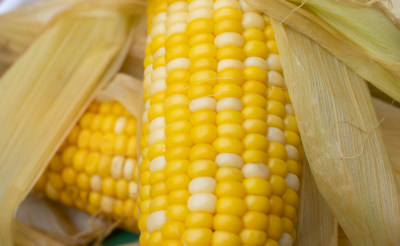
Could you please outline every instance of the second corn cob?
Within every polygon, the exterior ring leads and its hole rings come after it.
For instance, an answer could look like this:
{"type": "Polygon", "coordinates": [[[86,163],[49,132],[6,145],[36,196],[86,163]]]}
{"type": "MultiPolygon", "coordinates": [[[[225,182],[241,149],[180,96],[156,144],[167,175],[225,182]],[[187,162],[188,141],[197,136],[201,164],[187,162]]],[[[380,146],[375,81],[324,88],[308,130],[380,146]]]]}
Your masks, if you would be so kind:
{"type": "Polygon", "coordinates": [[[244,1],[228,0],[204,0],[184,1],[157,0],[149,2],[149,36],[146,50],[144,92],[145,109],[141,143],[142,150],[138,204],[140,209],[139,227],[142,233],[140,239],[141,245],[292,245],[296,237],[295,230],[302,148],[294,114],[285,85],[273,32],[267,16],[247,6],[244,1]]]}

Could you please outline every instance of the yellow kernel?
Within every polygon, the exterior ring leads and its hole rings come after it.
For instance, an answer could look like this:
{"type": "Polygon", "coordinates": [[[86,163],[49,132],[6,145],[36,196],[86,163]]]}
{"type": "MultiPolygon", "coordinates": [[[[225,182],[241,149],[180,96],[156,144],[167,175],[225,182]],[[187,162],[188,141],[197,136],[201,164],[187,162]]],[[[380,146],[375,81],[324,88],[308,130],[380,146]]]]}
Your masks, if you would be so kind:
{"type": "Polygon", "coordinates": [[[150,233],[150,236],[148,242],[148,246],[157,246],[161,245],[161,244],[163,240],[162,234],[161,231],[156,231],[152,233],[150,233]]]}
{"type": "Polygon", "coordinates": [[[268,217],[266,214],[259,212],[252,211],[248,211],[243,217],[243,222],[244,228],[248,229],[252,229],[256,230],[265,231],[268,229],[269,222],[268,217]]]}
{"type": "Polygon", "coordinates": [[[148,152],[149,159],[151,160],[158,156],[159,156],[165,153],[165,151],[166,147],[164,142],[159,142],[150,146],[148,152]]]}
{"type": "Polygon", "coordinates": [[[273,53],[277,54],[279,53],[277,45],[275,40],[268,40],[266,44],[267,48],[269,52],[269,53],[273,53]]]}
{"type": "Polygon", "coordinates": [[[211,110],[199,110],[192,113],[190,120],[190,121],[194,126],[196,125],[207,124],[211,124],[215,125],[216,123],[216,117],[217,115],[215,111],[211,110]]]}
{"type": "Polygon", "coordinates": [[[217,129],[215,125],[213,124],[204,124],[200,125],[194,126],[191,132],[191,137],[196,144],[201,143],[207,143],[211,144],[217,137],[217,129]]]}
{"type": "Polygon", "coordinates": [[[166,177],[176,174],[186,173],[190,163],[189,161],[184,159],[179,159],[181,160],[174,160],[168,161],[164,168],[164,173],[166,177]]]}
{"type": "Polygon", "coordinates": [[[245,53],[243,49],[236,46],[224,46],[226,47],[219,48],[216,56],[218,61],[226,59],[232,59],[236,60],[243,61],[246,57],[245,53]]]}
{"type": "Polygon", "coordinates": [[[177,147],[170,147],[165,153],[165,157],[167,161],[169,161],[177,159],[189,159],[191,151],[192,148],[184,146],[179,146],[177,147]]]}
{"type": "MultiPolygon", "coordinates": [[[[190,120],[190,112],[187,106],[180,106],[182,107],[177,107],[169,110],[164,113],[166,113],[165,116],[165,122],[168,123],[179,120],[190,120]]],[[[160,116],[164,116],[165,115],[160,115],[160,116]]]]}
{"type": "Polygon", "coordinates": [[[298,176],[299,176],[301,172],[301,168],[300,163],[299,163],[294,160],[287,160],[286,165],[287,163],[287,168],[289,173],[292,173],[298,176]]]}
{"type": "Polygon", "coordinates": [[[285,232],[290,234],[293,230],[294,229],[294,225],[292,221],[291,220],[286,218],[282,218],[283,230],[285,232]]]}
{"type": "Polygon", "coordinates": [[[268,155],[265,151],[255,150],[245,150],[242,154],[242,156],[243,160],[247,163],[262,163],[267,164],[268,159],[268,155]]]}
{"type": "Polygon", "coordinates": [[[275,215],[270,215],[269,218],[269,226],[267,231],[268,237],[272,239],[279,240],[283,233],[283,227],[281,218],[275,215]]]}
{"type": "Polygon", "coordinates": [[[247,80],[252,80],[261,82],[266,83],[266,82],[268,79],[268,73],[263,68],[256,66],[248,66],[250,67],[246,67],[243,71],[243,73],[247,80]]]}
{"type": "Polygon", "coordinates": [[[266,135],[268,127],[266,122],[262,120],[258,119],[248,119],[243,123],[243,127],[247,133],[255,133],[263,135],[266,135]]]}
{"type": "Polygon", "coordinates": [[[66,147],[62,153],[61,158],[64,165],[72,165],[74,156],[75,154],[78,149],[74,146],[71,145],[71,146],[66,147]]]}
{"type": "Polygon", "coordinates": [[[268,166],[272,175],[278,175],[285,178],[288,172],[288,165],[282,159],[274,158],[270,158],[268,162],[268,166]]]}
{"type": "Polygon", "coordinates": [[[242,216],[246,211],[246,205],[243,199],[236,197],[225,196],[220,198],[219,198],[217,202],[216,209],[217,213],[223,213],[230,214],[238,216],[242,216]]]}
{"type": "Polygon", "coordinates": [[[165,59],[167,63],[174,59],[183,57],[187,58],[189,54],[189,45],[188,45],[184,43],[180,43],[182,44],[177,44],[166,49],[165,58],[165,59]]]}
{"type": "Polygon", "coordinates": [[[166,186],[167,185],[163,182],[160,182],[153,185],[152,186],[150,192],[150,197],[153,198],[158,196],[165,195],[168,193],[166,186]]]}
{"type": "Polygon", "coordinates": [[[101,155],[99,161],[97,168],[97,173],[100,177],[104,178],[110,175],[110,170],[111,162],[112,160],[110,156],[106,155],[101,155]]]}
{"type": "Polygon", "coordinates": [[[176,83],[180,83],[189,82],[190,74],[188,70],[182,69],[174,69],[174,70],[169,72],[167,77],[166,80],[166,84],[169,86],[176,83]]]}
{"type": "Polygon", "coordinates": [[[270,202],[268,198],[264,196],[258,195],[247,195],[245,198],[246,205],[248,209],[248,210],[253,211],[264,213],[266,214],[267,213],[270,211],[270,202]]]}
{"type": "Polygon", "coordinates": [[[191,138],[190,134],[186,133],[180,133],[182,134],[177,134],[170,136],[166,139],[166,147],[180,146],[184,146],[191,147],[193,144],[192,138],[191,138]]]}
{"type": "MultiPolygon", "coordinates": [[[[213,225],[213,219],[216,220],[214,219],[212,214],[203,212],[192,212],[194,213],[189,213],[185,219],[185,224],[188,228],[199,227],[211,229],[213,225]]],[[[214,223],[215,226],[215,222],[214,223]]]]}
{"type": "Polygon", "coordinates": [[[267,149],[268,147],[268,140],[266,136],[264,135],[252,133],[251,134],[247,134],[243,140],[243,142],[246,150],[247,149],[251,149],[260,150],[262,151],[267,149]]]}
{"type": "Polygon", "coordinates": [[[242,70],[237,68],[226,68],[218,72],[218,82],[221,83],[230,83],[234,84],[239,85],[239,86],[243,84],[245,80],[244,76],[245,76],[242,70]]]}
{"type": "Polygon", "coordinates": [[[189,212],[186,204],[172,204],[174,205],[169,205],[167,209],[166,210],[166,215],[169,220],[185,221],[185,219],[189,212]]]}
{"type": "Polygon", "coordinates": [[[188,98],[192,100],[197,98],[209,96],[213,94],[213,87],[207,84],[193,84],[195,85],[190,85],[190,87],[188,89],[188,98]]]}
{"type": "Polygon", "coordinates": [[[267,46],[264,42],[257,40],[251,40],[247,41],[243,49],[247,57],[260,57],[264,59],[266,59],[268,55],[268,50],[267,46]]]}
{"type": "Polygon", "coordinates": [[[156,171],[150,174],[149,183],[151,185],[161,182],[165,181],[166,177],[165,176],[163,170],[158,170],[160,171],[156,171]]]}
{"type": "Polygon", "coordinates": [[[216,173],[215,177],[218,182],[225,181],[236,181],[241,182],[243,179],[244,178],[242,173],[240,169],[232,167],[220,167],[216,173]]]}
{"type": "Polygon", "coordinates": [[[217,129],[219,137],[229,137],[234,138],[240,140],[245,136],[245,131],[242,125],[240,124],[233,124],[227,123],[223,124],[220,124],[217,129]]]}
{"type": "Polygon", "coordinates": [[[114,179],[110,177],[107,177],[102,180],[102,184],[101,186],[103,194],[113,197],[114,195],[116,183],[114,179]]]}
{"type": "Polygon", "coordinates": [[[189,80],[189,82],[191,85],[196,84],[204,84],[212,86],[216,85],[217,81],[217,74],[215,71],[209,70],[200,70],[202,71],[197,71],[191,74],[191,76],[189,80]]]}
{"type": "Polygon", "coordinates": [[[284,202],[289,205],[296,206],[298,201],[298,196],[296,192],[293,189],[287,188],[282,198],[283,198],[284,202]]]}
{"type": "Polygon", "coordinates": [[[242,124],[244,120],[244,119],[243,115],[239,112],[235,110],[224,110],[224,111],[217,113],[216,123],[219,125],[226,123],[231,123],[242,124]]]}
{"type": "Polygon", "coordinates": [[[198,19],[188,23],[186,27],[186,33],[189,38],[197,34],[198,33],[208,33],[212,34],[213,32],[213,21],[209,19],[198,19]]]}
{"type": "Polygon", "coordinates": [[[271,175],[269,179],[270,183],[271,183],[272,191],[275,194],[281,196],[285,191],[286,187],[286,183],[285,179],[278,175],[271,175]]]}
{"type": "Polygon", "coordinates": [[[187,172],[189,177],[192,179],[205,176],[208,177],[213,177],[216,173],[218,168],[217,163],[216,165],[214,161],[208,160],[196,160],[198,161],[191,162],[188,167],[188,171],[187,172]]]}
{"type": "Polygon", "coordinates": [[[284,130],[284,124],[282,119],[278,116],[269,114],[268,116],[267,114],[267,125],[270,127],[275,127],[279,129],[284,130]]]}
{"type": "Polygon", "coordinates": [[[213,58],[215,57],[217,53],[217,49],[215,45],[214,44],[206,43],[200,43],[194,45],[190,48],[189,57],[190,60],[197,60],[203,58],[213,58]]]}
{"type": "Polygon", "coordinates": [[[161,210],[165,210],[167,208],[168,204],[168,199],[167,195],[161,195],[163,196],[158,196],[152,199],[151,198],[150,205],[150,211],[151,213],[157,211],[161,210]]]}
{"type": "Polygon", "coordinates": [[[301,142],[300,138],[298,134],[292,131],[288,130],[284,131],[285,136],[285,140],[286,144],[288,144],[292,145],[296,147],[300,146],[301,142]]]}
{"type": "Polygon", "coordinates": [[[257,94],[261,96],[264,96],[266,92],[267,88],[267,86],[262,82],[254,80],[247,80],[243,85],[242,87],[244,92],[247,93],[252,93],[257,94]]]}
{"type": "Polygon", "coordinates": [[[286,115],[286,117],[284,119],[284,123],[286,130],[290,130],[294,132],[299,133],[297,122],[295,116],[291,115],[286,115]]]}
{"type": "Polygon", "coordinates": [[[231,232],[221,231],[216,231],[213,233],[212,244],[212,245],[217,246],[223,246],[227,245],[232,246],[240,246],[241,244],[241,240],[239,236],[231,232]]]}
{"type": "MultiPolygon", "coordinates": [[[[170,49],[170,47],[175,47],[173,46],[180,44],[189,42],[187,36],[183,33],[175,33],[168,37],[165,44],[166,49],[170,49]]],[[[152,52],[159,50],[157,49],[152,52]]],[[[160,46],[159,48],[161,48],[160,46]]],[[[153,40],[154,42],[154,39],[153,40]]]]}
{"type": "Polygon", "coordinates": [[[168,203],[171,204],[177,204],[181,203],[182,204],[186,204],[188,199],[190,195],[190,194],[187,189],[179,189],[181,190],[177,190],[171,191],[168,195],[168,203]]]}
{"type": "Polygon", "coordinates": [[[238,154],[240,155],[243,151],[243,143],[239,140],[234,138],[226,137],[220,137],[216,139],[213,144],[214,147],[218,153],[231,153],[238,154]]]}
{"type": "Polygon", "coordinates": [[[272,195],[270,199],[270,213],[278,216],[282,216],[284,207],[284,202],[281,197],[276,195],[272,195]]]}
{"type": "Polygon", "coordinates": [[[284,91],[280,88],[275,86],[268,86],[267,93],[266,99],[267,98],[269,100],[274,100],[279,102],[283,104],[285,103],[286,99],[285,100],[285,95],[284,91]]]}
{"type": "Polygon", "coordinates": [[[243,180],[243,186],[245,187],[247,195],[248,194],[257,195],[261,195],[269,197],[271,194],[271,185],[267,180],[260,178],[247,178],[243,180]]]}
{"type": "Polygon", "coordinates": [[[246,106],[252,106],[265,107],[266,105],[266,101],[264,97],[258,94],[252,93],[248,93],[244,95],[243,95],[242,99],[241,99],[245,107],[246,106]]]}
{"type": "Polygon", "coordinates": [[[209,70],[216,71],[217,69],[218,64],[216,59],[212,57],[208,57],[206,58],[201,58],[192,60],[190,64],[190,68],[189,68],[191,72],[194,72],[202,70],[209,70]]]}
{"type": "Polygon", "coordinates": [[[219,230],[223,231],[227,231],[235,233],[239,233],[242,230],[243,226],[242,220],[238,217],[234,215],[228,214],[216,214],[214,217],[213,221],[213,226],[214,230],[218,231],[219,230]]]}
{"type": "Polygon", "coordinates": [[[176,174],[178,175],[174,175],[167,178],[166,183],[166,184],[168,191],[171,191],[181,189],[187,189],[190,181],[190,178],[185,174],[176,174]]]}
{"type": "Polygon", "coordinates": [[[238,85],[226,82],[225,80],[221,80],[222,83],[217,84],[214,88],[214,98],[217,100],[228,97],[233,97],[240,98],[243,96],[243,92],[242,88],[238,85]]]}
{"type": "Polygon", "coordinates": [[[286,160],[286,155],[287,155],[285,147],[281,144],[276,142],[270,142],[268,148],[268,153],[269,157],[283,159],[281,160],[286,160]]]}
{"type": "Polygon", "coordinates": [[[210,229],[202,228],[190,228],[186,230],[185,230],[183,234],[182,235],[182,240],[184,244],[184,245],[191,246],[198,246],[211,245],[211,241],[213,233],[210,229]]]}
{"type": "Polygon", "coordinates": [[[218,35],[227,32],[243,33],[243,28],[240,21],[235,19],[225,19],[215,23],[214,30],[214,35],[218,35]]]}
{"type": "Polygon", "coordinates": [[[266,243],[267,239],[267,235],[265,232],[257,230],[247,229],[245,229],[241,231],[240,236],[242,243],[246,244],[255,245],[263,245],[266,243]]]}
{"type": "Polygon", "coordinates": [[[263,32],[257,28],[249,28],[244,30],[243,34],[242,34],[245,39],[245,41],[258,40],[264,42],[265,42],[265,36],[263,32]]]}
{"type": "Polygon", "coordinates": [[[189,121],[183,120],[179,121],[175,121],[168,124],[165,129],[165,135],[168,136],[173,135],[177,133],[190,133],[191,129],[191,125],[189,121]]]}
{"type": "Polygon", "coordinates": [[[201,160],[201,159],[208,160],[214,160],[217,154],[217,152],[213,146],[209,144],[195,144],[190,151],[190,157],[189,155],[190,161],[201,160]]]}
{"type": "Polygon", "coordinates": [[[195,44],[202,43],[209,43],[213,44],[214,42],[214,35],[213,35],[210,33],[195,33],[195,34],[191,36],[189,40],[189,44],[191,47],[195,45],[195,44]]]}
{"type": "Polygon", "coordinates": [[[290,219],[291,221],[295,222],[296,220],[297,215],[296,214],[296,208],[292,206],[288,205],[284,205],[283,210],[283,216],[290,219]]]}
{"type": "Polygon", "coordinates": [[[183,233],[185,229],[185,227],[184,223],[177,221],[167,221],[162,227],[161,231],[163,236],[163,238],[168,239],[180,239],[180,238],[183,233]]]}
{"type": "Polygon", "coordinates": [[[233,7],[222,7],[213,12],[213,19],[215,22],[219,22],[225,20],[229,20],[233,19],[236,20],[241,21],[242,17],[242,13],[241,10],[238,9],[233,7]]]}
{"type": "Polygon", "coordinates": [[[225,180],[227,181],[222,181],[218,182],[218,183],[215,190],[215,194],[217,197],[230,196],[238,197],[243,198],[246,194],[245,188],[243,186],[240,182],[236,181],[235,181],[225,180]]]}
{"type": "Polygon", "coordinates": [[[76,176],[77,176],[75,169],[71,167],[67,167],[62,171],[61,175],[62,179],[63,180],[65,184],[70,185],[74,185],[76,180],[76,176]]]}

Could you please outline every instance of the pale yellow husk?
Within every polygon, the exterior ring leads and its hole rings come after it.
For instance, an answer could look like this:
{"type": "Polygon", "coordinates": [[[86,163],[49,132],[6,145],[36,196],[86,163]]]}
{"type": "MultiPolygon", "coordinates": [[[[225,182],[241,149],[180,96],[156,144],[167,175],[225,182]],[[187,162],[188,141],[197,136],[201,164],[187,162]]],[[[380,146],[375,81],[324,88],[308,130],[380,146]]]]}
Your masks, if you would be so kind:
{"type": "Polygon", "coordinates": [[[310,39],[289,27],[285,27],[277,21],[272,21],[276,36],[286,82],[293,104],[307,158],[318,189],[328,204],[346,234],[354,245],[397,245],[400,240],[400,231],[392,228],[400,228],[400,198],[398,186],[395,177],[382,137],[378,122],[365,81],[331,54],[310,39]]]}
{"type": "Polygon", "coordinates": [[[2,128],[0,135],[0,177],[2,184],[0,191],[0,245],[12,245],[13,240],[12,233],[13,216],[16,208],[30,190],[72,126],[101,87],[107,84],[114,75],[120,68],[129,49],[133,35],[136,16],[144,12],[144,1],[126,0],[104,0],[102,1],[90,1],[83,5],[78,5],[57,18],[47,29],[12,66],[3,76],[0,81],[0,124],[2,128]]]}
{"type": "MultiPolygon", "coordinates": [[[[342,30],[336,29],[313,13],[286,0],[246,0],[248,4],[266,13],[272,17],[292,27],[296,30],[306,35],[315,41],[334,55],[363,78],[396,100],[400,102],[400,64],[398,55],[395,60],[387,56],[384,49],[378,49],[373,45],[369,45],[374,51],[366,50],[355,43],[366,42],[365,40],[359,40],[356,42],[346,37],[342,30]]],[[[400,31],[395,29],[394,24],[391,24],[390,31],[384,36],[376,36],[373,42],[377,45],[385,44],[385,47],[395,47],[393,54],[398,54],[399,46],[392,42],[386,42],[385,39],[397,40],[400,35],[400,31]]],[[[358,21],[362,22],[360,15],[363,15],[364,11],[353,16],[349,12],[346,21],[342,26],[348,28],[348,24],[358,21]]],[[[376,29],[380,29],[380,25],[372,25],[368,24],[371,28],[367,30],[370,34],[379,33],[376,29]]],[[[388,19],[380,21],[390,26],[388,19]]],[[[386,18],[383,14],[379,16],[386,18]]],[[[364,37],[362,33],[359,37],[364,37]]],[[[350,30],[357,31],[355,28],[350,30]]],[[[334,23],[336,18],[333,18],[334,23]]],[[[325,0],[322,4],[324,6],[325,0]]]]}
{"type": "Polygon", "coordinates": [[[297,233],[298,237],[295,246],[301,246],[305,245],[312,246],[317,246],[321,245],[328,246],[338,246],[338,225],[336,220],[325,201],[318,190],[308,164],[307,159],[303,164],[301,179],[300,202],[298,210],[298,216],[297,233]]]}

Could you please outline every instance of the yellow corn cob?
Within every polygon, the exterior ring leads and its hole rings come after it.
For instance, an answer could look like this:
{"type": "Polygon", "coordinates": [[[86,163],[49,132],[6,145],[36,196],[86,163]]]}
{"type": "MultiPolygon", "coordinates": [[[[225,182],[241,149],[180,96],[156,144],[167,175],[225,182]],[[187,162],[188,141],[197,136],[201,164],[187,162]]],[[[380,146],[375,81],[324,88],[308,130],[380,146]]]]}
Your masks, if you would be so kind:
{"type": "Polygon", "coordinates": [[[66,141],[53,158],[45,172],[36,185],[36,190],[44,192],[46,196],[65,205],[72,206],[92,214],[101,214],[119,219],[123,218],[121,226],[133,230],[137,230],[137,223],[138,213],[136,204],[137,186],[137,166],[136,119],[119,102],[98,102],[94,101],[68,136],[66,141]]]}
{"type": "Polygon", "coordinates": [[[229,0],[151,0],[148,9],[148,39],[145,63],[144,96],[145,108],[141,141],[140,178],[138,203],[140,210],[139,227],[141,231],[140,245],[202,245],[254,245],[283,246],[292,245],[296,238],[295,223],[302,155],[301,143],[293,110],[285,85],[273,32],[268,17],[246,5],[245,1],[229,0]]]}

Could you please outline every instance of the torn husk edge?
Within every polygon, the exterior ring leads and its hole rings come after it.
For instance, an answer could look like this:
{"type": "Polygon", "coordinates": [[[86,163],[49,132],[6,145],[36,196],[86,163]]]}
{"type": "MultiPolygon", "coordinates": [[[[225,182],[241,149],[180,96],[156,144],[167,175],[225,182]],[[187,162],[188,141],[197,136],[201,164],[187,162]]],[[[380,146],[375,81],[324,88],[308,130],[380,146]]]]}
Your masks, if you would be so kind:
{"type": "MultiPolygon", "coordinates": [[[[96,8],[97,4],[93,3],[92,8],[87,8],[76,15],[73,11],[67,13],[52,24],[34,43],[24,54],[3,76],[0,81],[0,123],[2,127],[2,136],[0,140],[0,175],[2,182],[0,189],[0,205],[2,212],[0,216],[0,245],[12,245],[12,232],[13,216],[16,208],[30,190],[45,168],[51,157],[60,146],[60,139],[64,139],[69,131],[92,99],[97,91],[109,81],[119,69],[129,49],[134,31],[135,15],[131,13],[120,13],[114,10],[107,10],[102,7],[100,14],[96,8]],[[106,18],[101,18],[101,13],[105,14],[106,18]],[[88,12],[86,16],[84,11],[88,12]]],[[[137,12],[145,10],[143,2],[135,7],[137,12]]],[[[114,3],[118,5],[118,1],[109,1],[114,3]]]]}
{"type": "Polygon", "coordinates": [[[339,31],[335,29],[313,13],[286,0],[244,0],[251,6],[262,11],[278,21],[286,24],[298,31],[306,35],[326,49],[362,77],[387,94],[400,103],[400,63],[390,60],[381,59],[373,55],[368,51],[360,47],[346,37],[339,31]]]}
{"type": "Polygon", "coordinates": [[[353,245],[397,245],[400,240],[400,231],[392,228],[400,228],[400,202],[399,189],[382,137],[379,125],[365,81],[331,54],[314,42],[302,34],[276,21],[271,20],[274,30],[283,68],[285,79],[293,105],[304,147],[316,185],[353,245]]]}

